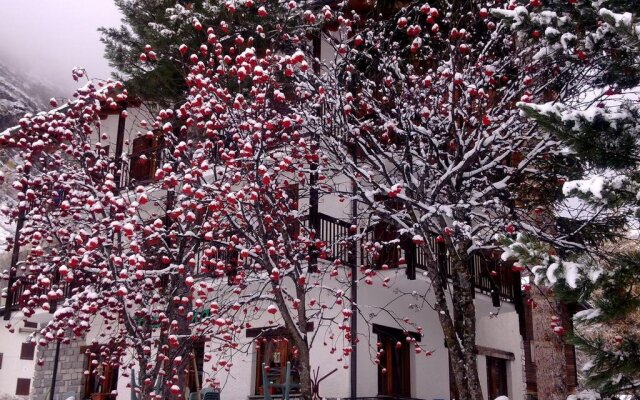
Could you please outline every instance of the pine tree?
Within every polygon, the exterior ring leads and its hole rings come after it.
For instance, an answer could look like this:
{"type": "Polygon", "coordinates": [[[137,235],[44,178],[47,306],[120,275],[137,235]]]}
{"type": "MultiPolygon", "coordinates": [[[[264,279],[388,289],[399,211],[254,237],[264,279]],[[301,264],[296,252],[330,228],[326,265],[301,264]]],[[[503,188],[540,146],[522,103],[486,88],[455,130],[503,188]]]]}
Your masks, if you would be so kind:
{"type": "Polygon", "coordinates": [[[126,81],[129,91],[135,96],[164,105],[172,104],[181,96],[186,89],[184,78],[187,72],[183,69],[176,35],[191,48],[197,48],[204,39],[193,29],[188,29],[197,15],[197,11],[201,9],[200,5],[186,7],[172,0],[139,1],[135,0],[114,0],[123,15],[123,25],[118,28],[103,27],[98,30],[102,33],[102,41],[105,45],[105,56],[116,70],[115,79],[126,81]],[[177,14],[179,18],[170,18],[177,14]]]}
{"type": "Polygon", "coordinates": [[[553,287],[556,297],[566,302],[584,304],[587,308],[574,316],[575,331],[565,338],[590,357],[590,361],[585,367],[586,385],[596,389],[604,396],[611,398],[624,394],[640,395],[640,326],[637,321],[640,310],[640,290],[636,287],[640,274],[640,254],[637,243],[624,238],[626,232],[635,225],[638,214],[638,190],[640,186],[640,171],[638,141],[640,137],[640,110],[635,92],[640,81],[640,19],[633,12],[638,9],[638,2],[607,1],[595,3],[585,2],[532,1],[528,5],[494,12],[508,20],[526,45],[539,47],[538,58],[531,68],[545,68],[552,74],[561,75],[563,84],[547,90],[553,95],[548,103],[519,103],[522,112],[562,140],[585,168],[581,179],[566,181],[563,191],[566,198],[579,198],[584,213],[566,218],[566,223],[583,225],[582,235],[561,242],[549,237],[521,235],[515,240],[506,240],[507,250],[505,257],[513,256],[532,268],[537,282],[553,287]]]}
{"type": "Polygon", "coordinates": [[[246,38],[254,44],[260,57],[266,49],[292,54],[294,47],[306,49],[304,41],[298,38],[317,30],[318,23],[308,21],[304,26],[291,27],[292,17],[300,13],[296,2],[281,3],[275,0],[259,1],[250,0],[243,2],[230,1],[220,2],[207,0],[114,0],[123,15],[123,25],[118,28],[103,27],[98,30],[102,33],[102,41],[105,45],[105,56],[116,70],[115,78],[125,82],[130,93],[143,100],[165,106],[177,105],[185,97],[189,86],[184,82],[191,68],[190,59],[204,54],[207,45],[221,43],[225,49],[239,46],[236,40],[246,38]],[[280,34],[284,31],[291,34],[291,40],[281,40],[280,34]],[[290,45],[297,40],[300,46],[290,45]]]}

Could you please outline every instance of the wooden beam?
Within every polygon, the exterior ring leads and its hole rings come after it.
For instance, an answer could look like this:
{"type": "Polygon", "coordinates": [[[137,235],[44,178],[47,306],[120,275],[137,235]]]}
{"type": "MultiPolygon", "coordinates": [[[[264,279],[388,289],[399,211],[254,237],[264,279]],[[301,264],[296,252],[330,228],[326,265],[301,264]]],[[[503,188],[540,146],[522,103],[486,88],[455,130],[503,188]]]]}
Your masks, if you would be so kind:
{"type": "Polygon", "coordinates": [[[511,361],[515,361],[515,357],[514,353],[488,347],[476,345],[476,354],[486,356],[503,359],[511,361]]]}

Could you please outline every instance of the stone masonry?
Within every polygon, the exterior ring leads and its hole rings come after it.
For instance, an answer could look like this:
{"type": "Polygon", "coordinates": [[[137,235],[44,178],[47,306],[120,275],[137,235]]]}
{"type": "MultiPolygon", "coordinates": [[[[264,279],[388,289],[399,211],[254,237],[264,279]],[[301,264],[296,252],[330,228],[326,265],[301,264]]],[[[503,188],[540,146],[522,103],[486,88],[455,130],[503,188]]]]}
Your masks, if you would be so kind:
{"type": "MultiPolygon", "coordinates": [[[[81,351],[81,347],[82,343],[77,342],[73,342],[69,344],[61,344],[60,349],[54,400],[65,400],[73,395],[76,400],[82,399],[83,394],[84,372],[86,365],[85,355],[81,351]]],[[[38,347],[38,359],[44,359],[44,364],[41,366],[36,366],[33,383],[31,398],[33,400],[49,400],[52,380],[55,351],[55,344],[51,344],[49,347],[45,348],[38,347]]]]}

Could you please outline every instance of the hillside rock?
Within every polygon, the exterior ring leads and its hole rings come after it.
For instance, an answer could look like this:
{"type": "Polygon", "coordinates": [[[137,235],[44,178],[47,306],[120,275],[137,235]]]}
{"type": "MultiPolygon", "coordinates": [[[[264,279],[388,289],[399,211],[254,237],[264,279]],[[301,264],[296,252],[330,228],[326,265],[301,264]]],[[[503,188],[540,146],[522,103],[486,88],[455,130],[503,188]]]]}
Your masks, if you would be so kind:
{"type": "Polygon", "coordinates": [[[47,104],[47,100],[57,91],[53,86],[21,73],[12,69],[4,64],[0,63],[0,132],[16,124],[19,119],[27,113],[41,111],[50,108],[47,104]]]}

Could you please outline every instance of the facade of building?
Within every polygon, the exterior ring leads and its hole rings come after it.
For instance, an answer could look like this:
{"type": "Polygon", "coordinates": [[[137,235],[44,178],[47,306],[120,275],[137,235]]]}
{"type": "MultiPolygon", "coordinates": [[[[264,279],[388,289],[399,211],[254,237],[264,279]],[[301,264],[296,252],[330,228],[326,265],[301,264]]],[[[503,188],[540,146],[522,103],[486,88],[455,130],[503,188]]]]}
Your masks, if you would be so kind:
{"type": "MultiPolygon", "coordinates": [[[[357,320],[358,343],[356,357],[337,354],[323,338],[333,335],[331,328],[320,326],[321,321],[315,321],[316,340],[311,348],[311,371],[317,371],[317,379],[327,376],[318,385],[318,396],[326,398],[350,398],[354,392],[357,398],[394,397],[428,400],[448,400],[456,398],[451,384],[449,358],[437,313],[429,305],[434,303],[429,280],[423,273],[426,261],[417,248],[408,246],[391,255],[396,261],[390,269],[376,272],[393,283],[393,290],[375,286],[359,285],[357,303],[362,311],[357,320]],[[421,333],[399,325],[393,315],[409,315],[412,325],[422,327],[421,333]],[[375,357],[380,350],[384,350],[382,357],[375,357]]],[[[52,316],[42,311],[25,322],[20,313],[20,292],[14,294],[14,311],[10,321],[14,331],[0,329],[0,395],[42,400],[91,399],[131,399],[131,387],[137,384],[129,374],[103,363],[105,355],[95,351],[95,343],[100,341],[100,319],[94,320],[91,335],[70,342],[44,348],[25,343],[40,324],[46,324],[52,316]]],[[[545,370],[543,360],[536,360],[536,351],[554,340],[534,335],[534,326],[540,327],[536,332],[543,332],[544,318],[535,319],[525,305],[520,290],[520,274],[488,255],[475,257],[471,267],[477,292],[475,300],[477,319],[477,353],[480,379],[486,400],[505,395],[512,399],[534,399],[545,370]]],[[[234,355],[231,368],[218,368],[215,358],[207,357],[211,344],[205,341],[194,349],[194,372],[190,386],[195,390],[209,386],[220,387],[221,399],[241,399],[262,398],[264,391],[262,363],[269,365],[269,381],[283,381],[286,362],[295,363],[294,352],[285,334],[265,317],[244,332],[245,351],[234,355]]],[[[154,113],[135,105],[129,107],[127,119],[122,118],[119,109],[105,116],[100,134],[107,133],[106,151],[117,156],[127,154],[118,184],[130,189],[151,179],[160,161],[161,136],[136,135],[141,120],[153,121],[154,113]]],[[[351,225],[351,205],[334,195],[324,195],[319,207],[320,238],[327,243],[336,243],[348,235],[351,225]]],[[[390,240],[388,231],[359,226],[367,235],[362,241],[390,240]]],[[[343,255],[337,245],[328,249],[329,259],[341,259],[343,255]]],[[[321,58],[332,59],[332,50],[322,48],[321,58]]],[[[449,274],[446,260],[441,266],[443,274],[449,274]]],[[[356,259],[364,258],[360,245],[356,259]]],[[[350,268],[347,259],[342,259],[344,268],[350,268]]],[[[5,255],[3,262],[7,266],[11,258],[5,255]]],[[[340,313],[342,308],[337,306],[333,313],[340,313]]]]}
{"type": "MultiPolygon", "coordinates": [[[[318,395],[328,398],[349,398],[355,385],[356,397],[394,396],[421,399],[454,399],[449,374],[449,359],[436,312],[428,306],[433,300],[429,290],[431,282],[422,272],[420,254],[414,254],[411,265],[398,263],[388,270],[379,270],[378,274],[393,283],[394,290],[373,286],[360,285],[357,302],[363,311],[358,320],[358,342],[355,366],[351,357],[336,355],[323,340],[317,339],[311,349],[311,370],[316,371],[318,378],[328,375],[318,386],[318,395]],[[409,315],[413,325],[423,327],[422,333],[405,329],[390,314],[409,315]],[[386,355],[376,363],[376,353],[382,349],[386,355]],[[384,306],[386,312],[378,312],[384,306]]],[[[0,392],[10,396],[28,396],[33,399],[49,399],[55,382],[53,399],[108,399],[117,394],[118,399],[131,399],[132,378],[122,371],[106,366],[93,344],[100,339],[100,319],[94,321],[93,337],[84,337],[68,343],[36,349],[34,344],[24,344],[39,324],[45,324],[52,316],[42,311],[26,321],[22,320],[20,310],[21,293],[15,293],[15,311],[10,319],[15,331],[2,330],[0,348],[4,361],[0,371],[0,392]]],[[[478,366],[484,394],[489,399],[503,394],[515,399],[525,398],[524,357],[521,335],[521,313],[522,305],[519,277],[507,266],[500,266],[498,262],[478,258],[471,267],[476,277],[477,339],[478,366]]],[[[264,392],[262,362],[271,366],[269,380],[276,381],[284,379],[283,371],[287,361],[295,364],[292,348],[285,335],[265,317],[263,321],[254,324],[255,328],[246,331],[244,337],[247,351],[234,356],[232,367],[212,375],[216,360],[206,357],[210,344],[205,342],[194,353],[198,379],[191,383],[194,389],[215,385],[220,387],[222,399],[261,398],[264,392]]],[[[156,138],[135,135],[139,121],[150,115],[141,109],[131,109],[126,120],[120,120],[119,112],[105,117],[102,130],[111,136],[110,142],[122,144],[124,154],[130,154],[121,182],[144,182],[155,170],[158,143],[156,138]]],[[[331,195],[322,198],[319,213],[321,238],[328,243],[335,243],[349,231],[350,205],[331,195]]],[[[316,339],[333,334],[329,328],[317,327],[316,339]]],[[[329,259],[341,257],[340,248],[334,246],[329,249],[329,259]]],[[[381,240],[375,230],[370,230],[368,240],[381,240]]],[[[113,153],[117,146],[108,149],[113,153]]]]}
{"type": "MultiPolygon", "coordinates": [[[[319,377],[331,373],[319,386],[319,395],[328,398],[349,398],[352,384],[357,385],[356,396],[366,398],[386,395],[420,399],[452,399],[447,353],[436,312],[425,306],[410,313],[413,322],[425,328],[423,333],[405,332],[399,328],[396,321],[385,314],[360,320],[356,382],[351,381],[351,358],[335,356],[319,339],[311,349],[312,372],[318,370],[319,377]],[[427,349],[432,354],[416,353],[414,344],[406,341],[406,335],[414,337],[421,347],[427,349]],[[390,356],[384,359],[384,365],[374,363],[375,353],[382,347],[390,356]]],[[[524,398],[524,357],[519,327],[519,316],[512,304],[503,302],[498,314],[492,305],[490,296],[478,293],[476,300],[478,334],[477,343],[479,374],[487,400],[501,394],[514,399],[524,398]]],[[[234,399],[261,398],[263,392],[261,364],[265,361],[278,371],[275,380],[283,379],[281,369],[287,360],[295,364],[291,346],[285,334],[273,328],[266,317],[261,326],[256,323],[256,329],[247,330],[244,336],[250,350],[234,356],[231,371],[213,375],[216,360],[203,358],[210,349],[208,343],[203,343],[201,351],[196,350],[200,387],[212,386],[213,380],[221,386],[221,398],[234,399]],[[260,328],[270,328],[270,334],[260,335],[260,328]]],[[[54,399],[106,399],[117,393],[117,399],[130,399],[131,378],[118,371],[105,368],[99,371],[103,379],[100,383],[95,374],[97,366],[93,364],[92,344],[101,332],[98,319],[92,332],[97,336],[82,338],[60,345],[54,399]]],[[[4,362],[0,373],[3,393],[14,395],[29,395],[33,399],[49,399],[57,347],[38,348],[34,358],[35,346],[24,343],[30,332],[22,331],[11,334],[3,330],[2,350],[4,362]]],[[[396,295],[393,291],[375,288],[359,292],[359,302],[362,308],[374,310],[379,306],[387,305],[396,295]]],[[[407,280],[402,270],[385,272],[392,279],[403,280],[400,286],[403,290],[424,292],[431,282],[420,274],[415,280],[407,280]]],[[[403,313],[415,306],[408,297],[400,301],[396,301],[388,311],[403,313]]],[[[317,337],[326,337],[331,332],[319,329],[317,337]]],[[[32,320],[46,320],[48,315],[36,315],[32,320]]]]}

